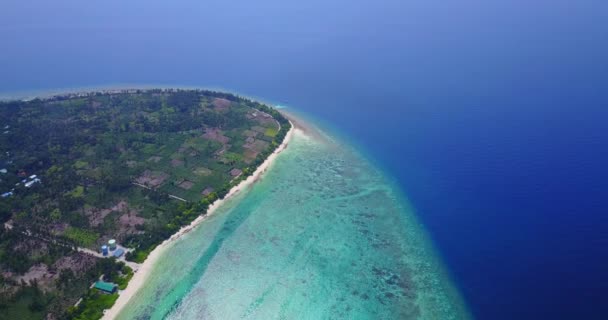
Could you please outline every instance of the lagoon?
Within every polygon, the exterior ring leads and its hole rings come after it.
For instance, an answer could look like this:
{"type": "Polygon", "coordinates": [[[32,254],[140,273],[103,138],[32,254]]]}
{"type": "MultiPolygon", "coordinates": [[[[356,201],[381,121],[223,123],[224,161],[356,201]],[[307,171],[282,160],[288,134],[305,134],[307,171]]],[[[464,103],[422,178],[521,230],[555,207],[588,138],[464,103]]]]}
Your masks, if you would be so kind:
{"type": "Polygon", "coordinates": [[[382,172],[372,165],[351,146],[310,124],[298,121],[294,136],[287,149],[280,154],[270,170],[253,186],[227,201],[211,216],[194,230],[170,245],[158,260],[145,284],[119,315],[118,319],[238,319],[469,319],[466,308],[408,203],[395,186],[390,184],[382,172]]]}

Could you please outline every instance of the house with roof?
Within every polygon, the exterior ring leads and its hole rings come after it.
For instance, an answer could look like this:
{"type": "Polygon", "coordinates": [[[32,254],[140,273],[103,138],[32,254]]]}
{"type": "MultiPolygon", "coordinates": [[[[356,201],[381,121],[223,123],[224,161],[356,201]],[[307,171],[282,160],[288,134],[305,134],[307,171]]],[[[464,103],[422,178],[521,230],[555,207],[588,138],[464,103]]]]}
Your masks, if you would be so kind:
{"type": "Polygon", "coordinates": [[[37,178],[35,178],[35,179],[28,182],[25,182],[24,184],[26,188],[29,188],[36,183],[42,182],[41,181],[41,180],[37,178]]]}
{"type": "Polygon", "coordinates": [[[104,293],[111,294],[115,293],[117,291],[118,287],[116,284],[108,282],[102,281],[101,280],[96,282],[95,281],[94,288],[104,293]]]}

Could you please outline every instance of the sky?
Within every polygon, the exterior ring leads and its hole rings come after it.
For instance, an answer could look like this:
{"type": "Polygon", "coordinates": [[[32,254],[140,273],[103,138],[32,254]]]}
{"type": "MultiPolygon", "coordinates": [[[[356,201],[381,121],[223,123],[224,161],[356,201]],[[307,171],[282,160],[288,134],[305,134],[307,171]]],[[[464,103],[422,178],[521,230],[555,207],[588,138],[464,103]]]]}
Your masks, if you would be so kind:
{"type": "Polygon", "coordinates": [[[277,0],[245,1],[104,1],[95,3],[70,0],[30,1],[4,0],[0,6],[0,94],[61,88],[106,86],[116,84],[158,84],[221,88],[300,109],[332,124],[352,139],[400,184],[424,223],[475,314],[481,319],[532,319],[541,317],[601,319],[608,311],[600,298],[607,289],[608,275],[602,269],[602,259],[608,259],[608,219],[605,215],[608,183],[608,139],[605,126],[608,102],[608,2],[597,0],[484,0],[281,1],[277,0]]]}

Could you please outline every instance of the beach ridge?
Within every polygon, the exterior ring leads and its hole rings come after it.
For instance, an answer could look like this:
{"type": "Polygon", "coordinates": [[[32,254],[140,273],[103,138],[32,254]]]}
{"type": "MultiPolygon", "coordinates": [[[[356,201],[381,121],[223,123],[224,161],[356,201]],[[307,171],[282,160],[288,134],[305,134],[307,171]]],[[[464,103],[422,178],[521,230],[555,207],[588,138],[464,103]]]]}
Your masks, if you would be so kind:
{"type": "Polygon", "coordinates": [[[256,183],[261,177],[271,166],[279,154],[286,149],[289,143],[292,138],[295,127],[290,120],[291,127],[280,145],[265,160],[252,174],[231,189],[224,198],[218,199],[211,204],[205,214],[198,217],[188,225],[184,226],[177,232],[157,246],[154,250],[152,250],[144,262],[140,264],[139,268],[130,281],[126,289],[120,292],[118,298],[114,304],[110,309],[104,310],[104,314],[101,320],[108,320],[115,319],[141,287],[142,287],[153,268],[155,264],[169,245],[198,226],[210,216],[227,200],[242,190],[256,183]]]}

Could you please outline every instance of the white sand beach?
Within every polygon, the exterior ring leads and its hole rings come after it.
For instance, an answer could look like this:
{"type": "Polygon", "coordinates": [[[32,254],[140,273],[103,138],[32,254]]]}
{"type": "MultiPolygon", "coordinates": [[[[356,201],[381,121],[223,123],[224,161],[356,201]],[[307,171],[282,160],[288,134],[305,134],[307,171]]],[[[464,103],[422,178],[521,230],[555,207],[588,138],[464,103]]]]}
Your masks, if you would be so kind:
{"type": "Polygon", "coordinates": [[[231,189],[224,199],[216,200],[209,208],[206,215],[199,216],[190,224],[182,228],[176,233],[159,245],[151,252],[146,260],[142,263],[124,291],[120,292],[119,297],[111,309],[105,310],[102,319],[107,320],[116,318],[123,308],[127,305],[129,301],[138,291],[142,287],[155,264],[162,255],[165,249],[173,242],[196,227],[215,212],[225,201],[242,190],[253,184],[269,169],[280,152],[282,152],[288,145],[292,137],[295,127],[293,123],[290,130],[286,135],[281,145],[257,168],[255,172],[236,186],[231,189]]]}

